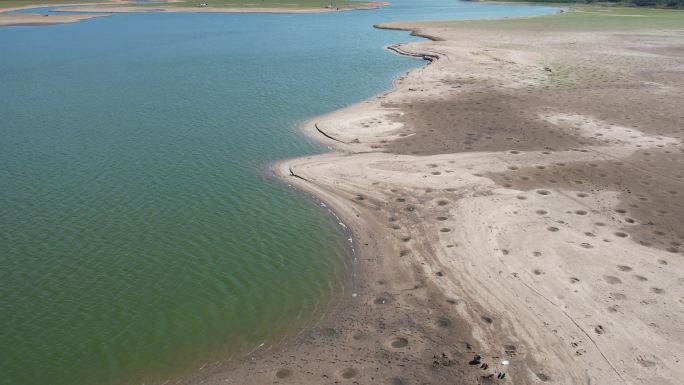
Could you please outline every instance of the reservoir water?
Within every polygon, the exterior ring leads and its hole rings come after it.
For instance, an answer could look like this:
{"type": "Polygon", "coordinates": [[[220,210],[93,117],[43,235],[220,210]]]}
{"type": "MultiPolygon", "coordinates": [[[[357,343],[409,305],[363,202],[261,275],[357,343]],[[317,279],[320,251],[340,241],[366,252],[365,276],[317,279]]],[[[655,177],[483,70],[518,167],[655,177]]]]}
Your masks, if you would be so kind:
{"type": "Polygon", "coordinates": [[[346,236],[329,212],[268,177],[268,165],[275,160],[326,151],[298,133],[297,125],[305,119],[357,102],[390,88],[395,77],[424,63],[388,53],[383,46],[417,39],[404,32],[375,30],[372,24],[396,20],[500,18],[551,13],[554,8],[513,5],[494,5],[442,0],[396,0],[391,7],[372,11],[292,15],[164,14],[118,14],[81,23],[43,27],[0,27],[0,385],[31,385],[150,384],[198,367],[204,362],[248,351],[265,341],[274,340],[314,322],[348,284],[349,251],[346,236]]]}

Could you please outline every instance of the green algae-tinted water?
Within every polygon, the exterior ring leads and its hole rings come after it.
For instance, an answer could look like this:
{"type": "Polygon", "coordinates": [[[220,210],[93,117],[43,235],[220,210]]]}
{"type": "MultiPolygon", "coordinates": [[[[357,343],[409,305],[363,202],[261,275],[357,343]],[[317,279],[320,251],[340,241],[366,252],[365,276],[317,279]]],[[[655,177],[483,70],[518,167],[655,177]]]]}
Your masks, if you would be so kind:
{"type": "Polygon", "coordinates": [[[415,39],[404,33],[371,29],[374,23],[404,19],[485,18],[546,13],[552,9],[505,5],[497,6],[434,0],[429,2],[397,1],[393,7],[375,11],[309,15],[127,14],[76,24],[46,27],[0,28],[0,385],[44,385],[137,384],[167,377],[277,338],[314,321],[345,286],[349,260],[346,237],[329,214],[315,204],[265,176],[271,161],[323,151],[295,131],[298,121],[359,101],[390,87],[393,77],[423,63],[384,52],[383,45],[415,39]]]}

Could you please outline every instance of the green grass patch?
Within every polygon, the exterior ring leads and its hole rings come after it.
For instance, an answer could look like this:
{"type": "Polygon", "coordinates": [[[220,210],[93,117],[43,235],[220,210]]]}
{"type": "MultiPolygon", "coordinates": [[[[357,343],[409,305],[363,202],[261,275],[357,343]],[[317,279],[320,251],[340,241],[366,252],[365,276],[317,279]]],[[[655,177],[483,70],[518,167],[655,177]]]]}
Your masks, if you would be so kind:
{"type": "Polygon", "coordinates": [[[608,6],[649,7],[656,8],[665,8],[684,9],[684,0],[597,0],[599,1],[593,0],[482,0],[480,1],[503,2],[522,2],[534,4],[536,3],[555,4],[586,4],[608,6]]]}
{"type": "Polygon", "coordinates": [[[557,14],[524,18],[516,18],[501,20],[471,21],[462,21],[426,23],[427,25],[453,29],[470,28],[515,30],[538,31],[542,32],[565,31],[571,32],[590,31],[624,31],[650,29],[684,29],[684,11],[680,10],[626,7],[608,7],[585,5],[573,5],[565,12],[557,14]]]}

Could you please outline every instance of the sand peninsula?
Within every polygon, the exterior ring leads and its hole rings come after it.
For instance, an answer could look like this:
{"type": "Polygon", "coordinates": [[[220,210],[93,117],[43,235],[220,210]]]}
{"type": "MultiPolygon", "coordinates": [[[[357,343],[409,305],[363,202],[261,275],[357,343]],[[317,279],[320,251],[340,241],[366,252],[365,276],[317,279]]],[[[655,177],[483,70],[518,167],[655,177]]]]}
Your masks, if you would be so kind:
{"type": "Polygon", "coordinates": [[[0,4],[0,26],[38,26],[79,22],[95,18],[108,16],[114,13],[260,13],[317,13],[336,12],[356,10],[368,10],[388,6],[389,2],[361,2],[346,0],[332,2],[323,0],[295,0],[291,2],[283,2],[276,0],[267,0],[256,2],[237,0],[194,1],[190,0],[156,0],[142,3],[131,0],[114,0],[98,2],[86,1],[76,2],[71,1],[11,0],[0,4]],[[10,13],[14,10],[50,7],[54,8],[50,14],[24,14],[10,13]],[[55,12],[84,12],[84,14],[70,14],[60,15],[55,12]]]}
{"type": "Polygon", "coordinates": [[[392,91],[341,111],[314,119],[305,126],[307,134],[331,147],[332,153],[281,162],[274,168],[284,181],[324,201],[353,231],[359,286],[312,329],[275,346],[263,346],[247,358],[206,365],[200,375],[178,383],[207,384],[454,384],[503,383],[526,384],[681,384],[684,373],[684,145],[684,12],[619,8],[577,7],[558,15],[493,21],[398,23],[378,27],[406,30],[432,40],[390,47],[394,52],[426,58],[432,63],[398,78],[392,91]]]}

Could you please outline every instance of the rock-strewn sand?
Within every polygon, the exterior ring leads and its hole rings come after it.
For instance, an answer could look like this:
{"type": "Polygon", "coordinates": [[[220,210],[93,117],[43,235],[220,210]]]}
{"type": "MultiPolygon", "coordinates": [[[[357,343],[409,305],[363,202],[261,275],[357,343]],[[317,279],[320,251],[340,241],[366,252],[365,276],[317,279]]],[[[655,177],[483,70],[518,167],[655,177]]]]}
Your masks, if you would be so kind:
{"type": "Polygon", "coordinates": [[[396,24],[436,40],[394,47],[399,51],[438,60],[399,79],[393,92],[315,120],[305,127],[311,135],[335,148],[333,153],[282,162],[277,169],[284,180],[324,200],[353,229],[360,286],[314,328],[278,347],[264,347],[251,357],[229,363],[227,369],[208,369],[195,383],[369,384],[542,383],[565,384],[681,384],[684,378],[684,76],[684,28],[637,28],[628,31],[591,26],[594,31],[537,29],[533,18],[529,22],[484,22],[396,24]],[[503,380],[485,379],[495,368],[508,374],[503,380]],[[467,364],[477,353],[489,369],[467,364]]]}

